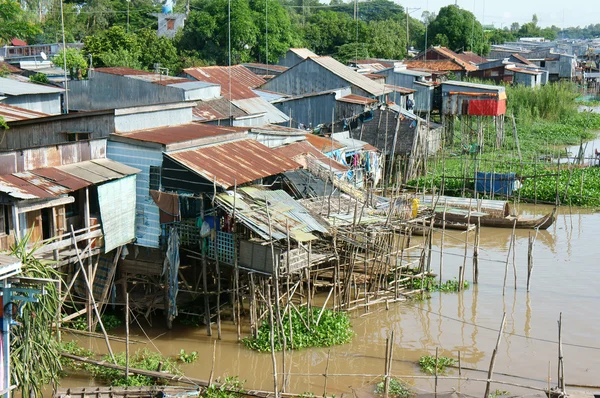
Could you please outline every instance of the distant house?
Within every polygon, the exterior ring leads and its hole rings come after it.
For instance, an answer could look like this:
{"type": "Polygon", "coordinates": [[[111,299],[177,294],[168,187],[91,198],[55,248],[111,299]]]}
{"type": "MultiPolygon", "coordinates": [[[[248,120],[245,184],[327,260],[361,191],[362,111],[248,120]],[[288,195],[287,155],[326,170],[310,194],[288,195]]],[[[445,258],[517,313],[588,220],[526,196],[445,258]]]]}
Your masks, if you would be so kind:
{"type": "Polygon", "coordinates": [[[261,77],[253,73],[245,67],[241,65],[234,65],[230,67],[224,66],[217,66],[188,68],[184,70],[185,77],[206,83],[220,85],[220,95],[225,98],[248,115],[252,115],[262,119],[249,123],[244,123],[244,125],[258,125],[266,123],[282,124],[289,122],[289,117],[283,113],[254,91],[253,89],[267,82],[261,77]]]}
{"type": "Polygon", "coordinates": [[[497,84],[504,83],[511,83],[524,85],[530,87],[535,87],[541,85],[546,84],[548,80],[548,72],[525,60],[527,63],[516,62],[511,60],[517,60],[521,61],[522,57],[516,55],[504,60],[493,60],[479,65],[479,69],[471,74],[472,76],[480,79],[493,81],[497,84]]]}
{"type": "Polygon", "coordinates": [[[352,90],[348,87],[338,89],[330,90],[302,95],[283,97],[272,102],[272,104],[292,119],[295,127],[312,128],[324,123],[331,123],[332,119],[337,119],[339,115],[337,108],[337,99],[350,95],[352,90]],[[336,112],[332,114],[332,111],[336,112]]]}
{"type": "MultiPolygon", "coordinates": [[[[13,39],[10,45],[6,45],[0,48],[0,59],[1,59],[12,64],[22,61],[43,61],[41,54],[44,53],[49,58],[58,53],[59,53],[62,48],[62,43],[37,44],[31,45],[21,40],[13,39]]],[[[81,43],[67,43],[67,48],[77,48],[81,49],[84,45],[81,43]]]]}
{"type": "Polygon", "coordinates": [[[284,55],[279,58],[278,65],[290,68],[294,66],[307,58],[312,57],[317,57],[318,55],[306,48],[290,48],[284,55]]]}
{"type": "Polygon", "coordinates": [[[270,80],[261,86],[261,89],[292,95],[302,95],[338,89],[344,87],[351,87],[352,93],[357,95],[384,100],[387,93],[391,92],[382,85],[364,76],[339,62],[330,56],[306,58],[280,75],[270,80]]]}
{"type": "Polygon", "coordinates": [[[170,12],[166,13],[158,13],[152,14],[157,17],[158,23],[157,31],[157,35],[162,37],[163,36],[169,38],[174,38],[178,31],[184,27],[186,16],[186,14],[182,13],[174,13],[170,12]]]}
{"type": "Polygon", "coordinates": [[[429,72],[411,69],[408,69],[405,64],[397,62],[395,66],[375,72],[380,75],[385,76],[386,80],[386,84],[403,87],[414,90],[413,99],[413,112],[431,112],[433,109],[433,102],[435,85],[432,80],[432,74],[429,72]]]}
{"type": "Polygon", "coordinates": [[[62,112],[61,99],[64,89],[46,85],[30,83],[7,78],[0,77],[0,102],[6,104],[26,109],[32,111],[41,112],[47,114],[59,114],[62,112]]]}
{"type": "Polygon", "coordinates": [[[90,72],[87,80],[77,80],[69,82],[69,110],[97,110],[163,104],[186,101],[209,100],[220,96],[220,88],[217,84],[213,84],[177,77],[122,67],[108,67],[106,68],[96,68],[90,72]]]}
{"type": "Polygon", "coordinates": [[[461,55],[445,47],[438,47],[431,47],[417,55],[413,60],[406,61],[407,67],[411,69],[429,69],[446,72],[452,72],[457,79],[461,79],[477,69],[477,64],[473,62],[485,60],[473,53],[468,52],[461,55]]]}
{"type": "Polygon", "coordinates": [[[506,92],[505,87],[501,86],[455,81],[442,82],[442,113],[445,115],[458,116],[462,115],[481,116],[498,116],[506,114],[506,92]]]}

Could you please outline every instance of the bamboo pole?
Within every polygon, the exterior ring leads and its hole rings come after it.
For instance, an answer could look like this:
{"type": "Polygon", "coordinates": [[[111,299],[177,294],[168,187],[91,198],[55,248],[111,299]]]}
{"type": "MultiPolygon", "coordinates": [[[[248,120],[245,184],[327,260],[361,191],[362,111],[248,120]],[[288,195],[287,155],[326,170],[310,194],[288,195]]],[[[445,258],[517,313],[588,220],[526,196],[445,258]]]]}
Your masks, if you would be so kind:
{"type": "Polygon", "coordinates": [[[505,291],[507,278],[508,268],[508,264],[510,256],[511,250],[512,248],[514,251],[513,245],[513,241],[512,236],[514,235],[516,226],[516,220],[515,218],[513,225],[513,229],[510,242],[509,243],[509,247],[505,264],[505,269],[503,287],[503,296],[505,295],[505,291]]]}
{"type": "MultiPolygon", "coordinates": [[[[207,271],[207,262],[205,246],[205,239],[201,237],[199,243],[201,247],[202,274],[203,291],[204,301],[204,316],[207,329],[207,335],[212,337],[212,332],[210,312],[210,308],[208,292],[207,271]]],[[[204,201],[204,197],[202,195],[200,199],[201,203],[201,215],[203,222],[206,222],[205,217],[204,201]]]]}
{"type": "Polygon", "coordinates": [[[209,386],[213,384],[214,377],[214,373],[216,360],[216,345],[217,341],[215,340],[213,340],[213,349],[212,353],[211,370],[209,376],[209,386]]]}
{"type": "Polygon", "coordinates": [[[477,217],[477,222],[476,226],[475,237],[473,257],[473,283],[478,285],[479,267],[479,257],[480,235],[480,217],[477,217]]]}
{"type": "Polygon", "coordinates": [[[126,338],[126,366],[125,375],[127,381],[129,377],[129,367],[130,363],[129,359],[130,355],[129,344],[129,325],[130,321],[129,308],[129,293],[127,293],[125,299],[126,308],[125,309],[126,314],[125,318],[126,338]]]}
{"type": "Polygon", "coordinates": [[[234,187],[233,210],[232,218],[233,222],[232,228],[232,232],[234,244],[233,250],[234,258],[234,267],[235,275],[234,273],[235,296],[234,302],[235,304],[235,314],[234,318],[237,322],[236,323],[236,328],[237,338],[238,342],[241,341],[241,300],[239,276],[238,251],[238,244],[236,222],[236,208],[237,186],[237,181],[238,180],[234,179],[234,187]]]}
{"type": "Polygon", "coordinates": [[[438,382],[438,347],[436,347],[435,362],[435,373],[434,392],[435,396],[437,396],[438,382]]]}
{"type": "Polygon", "coordinates": [[[275,335],[274,324],[273,309],[271,305],[271,291],[270,286],[267,286],[267,298],[268,302],[267,304],[269,316],[270,334],[270,346],[272,363],[273,371],[273,377],[274,393],[276,398],[279,397],[278,387],[277,368],[276,358],[275,351],[275,345],[274,341],[275,335]]]}
{"type": "Polygon", "coordinates": [[[331,352],[330,348],[328,351],[326,364],[324,376],[324,381],[323,398],[325,398],[327,397],[327,393],[328,373],[329,366],[330,360],[330,350],[331,352]]]}
{"type": "Polygon", "coordinates": [[[439,281],[440,285],[442,284],[443,272],[443,266],[444,264],[443,259],[444,245],[445,241],[446,223],[447,201],[447,199],[446,199],[443,213],[442,218],[442,229],[440,245],[440,260],[439,277],[439,281]]]}
{"type": "Polygon", "coordinates": [[[562,337],[562,311],[559,316],[558,327],[558,386],[562,393],[566,395],[566,389],[564,379],[564,362],[563,358],[562,337]]]}
{"type": "Polygon", "coordinates": [[[488,372],[487,378],[486,389],[483,397],[489,397],[493,373],[497,354],[504,328],[505,325],[506,313],[504,313],[503,316],[500,329],[498,335],[496,345],[493,351],[488,372]]]}

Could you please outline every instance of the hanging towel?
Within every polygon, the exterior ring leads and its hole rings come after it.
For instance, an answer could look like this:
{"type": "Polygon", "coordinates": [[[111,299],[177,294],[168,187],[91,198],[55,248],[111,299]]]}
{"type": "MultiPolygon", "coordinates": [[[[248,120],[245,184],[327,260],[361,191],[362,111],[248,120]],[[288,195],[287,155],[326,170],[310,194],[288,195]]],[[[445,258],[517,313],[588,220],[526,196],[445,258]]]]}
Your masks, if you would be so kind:
{"type": "Polygon", "coordinates": [[[150,190],[150,194],[153,200],[160,210],[160,222],[161,224],[174,222],[180,219],[179,197],[177,194],[173,194],[154,190],[150,190]]]}

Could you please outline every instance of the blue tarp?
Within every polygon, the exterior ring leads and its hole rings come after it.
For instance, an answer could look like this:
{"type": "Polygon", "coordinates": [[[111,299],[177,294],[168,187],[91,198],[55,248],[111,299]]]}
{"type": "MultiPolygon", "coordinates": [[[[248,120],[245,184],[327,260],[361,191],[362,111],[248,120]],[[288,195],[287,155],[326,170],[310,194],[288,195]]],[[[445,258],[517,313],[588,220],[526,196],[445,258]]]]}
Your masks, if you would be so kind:
{"type": "Polygon", "coordinates": [[[503,174],[499,173],[477,172],[475,175],[475,191],[490,194],[492,193],[497,194],[513,195],[516,173],[507,173],[503,174]]]}

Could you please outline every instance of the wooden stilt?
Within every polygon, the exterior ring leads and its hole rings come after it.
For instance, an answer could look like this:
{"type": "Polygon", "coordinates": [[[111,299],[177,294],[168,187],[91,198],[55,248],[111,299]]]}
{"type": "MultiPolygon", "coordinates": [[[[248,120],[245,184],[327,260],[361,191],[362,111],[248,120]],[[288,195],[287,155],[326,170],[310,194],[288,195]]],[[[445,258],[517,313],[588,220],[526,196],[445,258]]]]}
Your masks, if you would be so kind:
{"type": "Polygon", "coordinates": [[[504,313],[503,316],[498,336],[497,340],[496,345],[493,351],[488,372],[487,378],[486,389],[483,397],[489,397],[492,379],[495,363],[496,358],[498,350],[505,325],[506,313],[504,313]]]}

